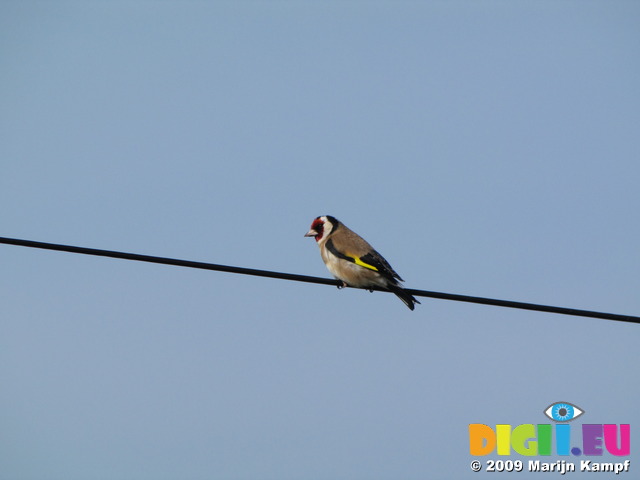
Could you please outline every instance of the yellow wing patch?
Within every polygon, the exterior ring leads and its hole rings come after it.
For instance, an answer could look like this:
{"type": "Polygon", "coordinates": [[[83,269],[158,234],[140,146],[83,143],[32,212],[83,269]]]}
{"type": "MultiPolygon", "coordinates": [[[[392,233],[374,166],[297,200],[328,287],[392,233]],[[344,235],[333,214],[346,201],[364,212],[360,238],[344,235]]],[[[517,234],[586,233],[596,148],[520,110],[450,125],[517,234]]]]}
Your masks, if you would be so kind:
{"type": "Polygon", "coordinates": [[[379,270],[376,266],[366,263],[359,257],[351,254],[347,254],[343,253],[336,249],[331,238],[327,240],[326,245],[327,250],[337,257],[345,260],[350,261],[360,266],[374,271],[379,272],[379,270]]]}
{"type": "Polygon", "coordinates": [[[356,257],[351,257],[357,265],[370,269],[377,272],[378,271],[380,271],[375,266],[368,264],[362,261],[360,258],[356,257]]]}

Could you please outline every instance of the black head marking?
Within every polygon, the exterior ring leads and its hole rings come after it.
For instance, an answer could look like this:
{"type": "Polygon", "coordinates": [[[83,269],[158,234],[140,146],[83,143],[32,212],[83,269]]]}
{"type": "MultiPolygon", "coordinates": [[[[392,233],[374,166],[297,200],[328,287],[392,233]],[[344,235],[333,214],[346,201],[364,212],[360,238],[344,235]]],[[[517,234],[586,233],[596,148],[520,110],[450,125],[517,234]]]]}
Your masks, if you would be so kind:
{"type": "Polygon", "coordinates": [[[327,220],[329,220],[333,226],[333,231],[337,230],[337,229],[341,224],[339,220],[332,216],[328,215],[326,215],[327,220]]]}

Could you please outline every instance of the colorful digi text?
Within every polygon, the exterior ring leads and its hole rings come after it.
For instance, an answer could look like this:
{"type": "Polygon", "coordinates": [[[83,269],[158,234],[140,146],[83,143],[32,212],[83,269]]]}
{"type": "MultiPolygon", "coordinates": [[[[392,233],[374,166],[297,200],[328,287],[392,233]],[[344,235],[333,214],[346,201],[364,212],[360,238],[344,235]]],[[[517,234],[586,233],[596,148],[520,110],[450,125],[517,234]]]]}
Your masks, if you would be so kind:
{"type": "Polygon", "coordinates": [[[472,457],[497,456],[510,457],[503,459],[482,460],[478,458],[471,461],[471,469],[476,472],[483,470],[490,472],[554,472],[562,474],[578,472],[611,472],[617,474],[629,473],[631,465],[630,454],[630,439],[631,433],[629,424],[590,423],[572,423],[579,417],[585,414],[584,410],[569,402],[554,402],[542,411],[554,424],[545,423],[512,425],[508,424],[498,424],[493,427],[478,423],[469,425],[469,450],[472,457]],[[530,457],[552,457],[561,457],[553,462],[549,459],[534,459],[530,457]],[[612,461],[602,461],[605,454],[612,461]]]}

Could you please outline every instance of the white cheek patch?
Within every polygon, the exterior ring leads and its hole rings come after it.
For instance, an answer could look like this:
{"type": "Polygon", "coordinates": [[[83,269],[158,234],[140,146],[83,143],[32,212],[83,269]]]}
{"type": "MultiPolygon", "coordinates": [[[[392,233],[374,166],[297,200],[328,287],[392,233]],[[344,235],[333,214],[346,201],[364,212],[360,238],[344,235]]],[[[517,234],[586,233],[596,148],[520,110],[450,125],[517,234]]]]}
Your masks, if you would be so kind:
{"type": "Polygon", "coordinates": [[[324,217],[319,217],[319,218],[323,223],[322,227],[314,228],[318,232],[322,231],[322,236],[318,239],[316,239],[317,243],[320,244],[325,242],[327,238],[327,237],[331,232],[333,228],[333,226],[330,221],[329,221],[323,216],[324,217]]]}
{"type": "Polygon", "coordinates": [[[327,219],[328,218],[323,216],[321,219],[323,222],[323,239],[327,239],[326,238],[333,230],[333,224],[327,219]]]}

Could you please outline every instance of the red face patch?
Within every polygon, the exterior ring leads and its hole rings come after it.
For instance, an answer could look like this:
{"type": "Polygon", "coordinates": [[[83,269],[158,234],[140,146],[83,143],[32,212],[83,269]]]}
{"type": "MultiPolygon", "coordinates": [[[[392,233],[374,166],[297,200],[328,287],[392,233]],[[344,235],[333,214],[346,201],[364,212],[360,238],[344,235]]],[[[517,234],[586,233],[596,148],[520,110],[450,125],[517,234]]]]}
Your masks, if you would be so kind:
{"type": "Polygon", "coordinates": [[[324,229],[324,223],[321,219],[317,218],[313,222],[311,226],[311,229],[316,231],[317,235],[315,236],[315,240],[318,241],[322,238],[324,229]]]}

